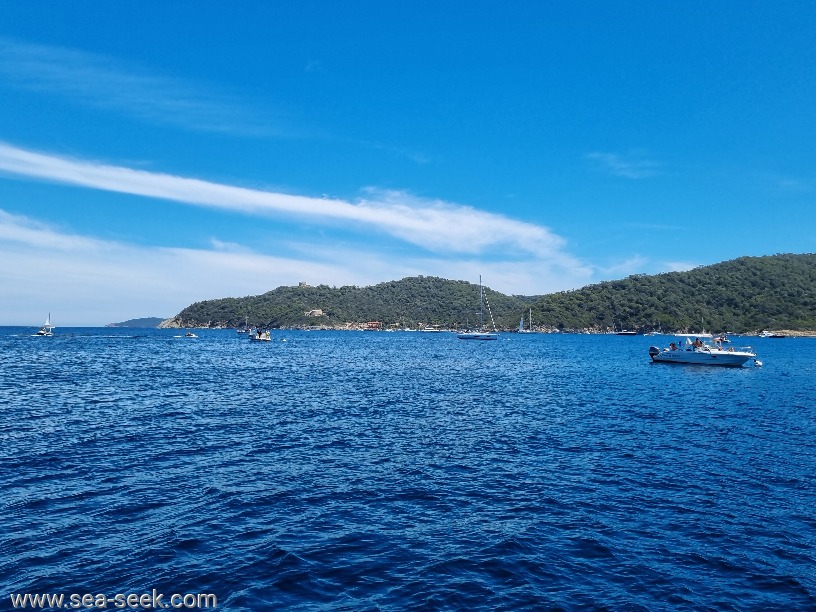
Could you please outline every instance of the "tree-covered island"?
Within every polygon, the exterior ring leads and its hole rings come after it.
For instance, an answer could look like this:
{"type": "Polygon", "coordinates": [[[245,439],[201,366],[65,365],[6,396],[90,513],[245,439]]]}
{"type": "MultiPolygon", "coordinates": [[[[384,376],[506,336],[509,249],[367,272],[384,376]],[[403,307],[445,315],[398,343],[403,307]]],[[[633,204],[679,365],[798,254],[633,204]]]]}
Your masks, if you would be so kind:
{"type": "MultiPolygon", "coordinates": [[[[650,275],[639,275],[542,296],[505,295],[485,287],[486,325],[491,326],[491,315],[498,329],[516,330],[522,315],[528,323],[531,312],[535,331],[586,331],[600,333],[622,329],[639,331],[690,332],[706,330],[751,333],[764,329],[780,329],[805,332],[816,330],[816,254],[783,254],[759,257],[746,257],[685,271],[650,275]]],[[[256,296],[215,299],[194,303],[161,324],[165,327],[243,327],[247,321],[251,327],[356,329],[377,322],[383,329],[431,327],[453,329],[479,324],[479,286],[468,282],[421,276],[364,287],[309,286],[281,287],[256,296]]]]}

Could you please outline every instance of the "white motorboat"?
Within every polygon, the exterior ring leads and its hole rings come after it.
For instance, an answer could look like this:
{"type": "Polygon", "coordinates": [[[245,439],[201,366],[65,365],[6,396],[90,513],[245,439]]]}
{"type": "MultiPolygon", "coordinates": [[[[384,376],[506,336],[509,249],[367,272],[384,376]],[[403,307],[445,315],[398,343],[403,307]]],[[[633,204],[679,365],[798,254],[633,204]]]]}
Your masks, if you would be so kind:
{"type": "Polygon", "coordinates": [[[182,335],[183,334],[174,335],[173,338],[190,339],[195,339],[199,337],[199,336],[192,332],[188,331],[187,331],[182,335]]]}
{"type": "Polygon", "coordinates": [[[720,343],[704,342],[699,336],[688,335],[679,337],[677,341],[671,343],[668,347],[661,349],[655,346],[649,347],[649,354],[654,362],[738,367],[740,367],[749,361],[753,360],[755,365],[760,366],[761,362],[757,360],[757,356],[751,347],[736,347],[723,348],[720,343]]]}
{"type": "MultiPolygon", "coordinates": [[[[479,279],[480,301],[480,325],[478,331],[472,331],[470,330],[457,333],[457,338],[464,340],[498,340],[498,333],[495,332],[495,323],[493,323],[494,332],[488,332],[483,330],[483,309],[485,298],[480,275],[479,279]]],[[[490,313],[492,322],[492,313],[488,304],[488,309],[490,313]]]]}
{"type": "Polygon", "coordinates": [[[51,325],[50,320],[50,312],[44,325],[38,330],[34,336],[43,337],[49,337],[53,336],[53,330],[55,326],[51,325]]]}
{"type": "Polygon", "coordinates": [[[259,329],[254,332],[250,332],[248,337],[250,342],[271,342],[271,333],[269,330],[263,331],[259,329]]]}

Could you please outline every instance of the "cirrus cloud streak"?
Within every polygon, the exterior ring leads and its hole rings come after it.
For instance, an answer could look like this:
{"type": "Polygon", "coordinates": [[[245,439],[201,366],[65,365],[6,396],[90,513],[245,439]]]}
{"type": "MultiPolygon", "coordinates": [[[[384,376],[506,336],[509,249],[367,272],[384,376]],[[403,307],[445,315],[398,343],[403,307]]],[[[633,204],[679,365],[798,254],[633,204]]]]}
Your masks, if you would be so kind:
{"type": "Polygon", "coordinates": [[[249,215],[273,217],[288,216],[328,223],[344,222],[367,231],[374,229],[433,252],[475,255],[492,253],[512,258],[530,256],[568,268],[583,268],[582,264],[565,251],[565,241],[546,227],[512,219],[505,216],[439,200],[421,199],[399,191],[366,190],[366,195],[357,202],[309,197],[228,185],[214,182],[73,159],[31,151],[0,142],[0,171],[16,176],[95,189],[161,199],[189,205],[207,207],[249,215]]]}
{"type": "Polygon", "coordinates": [[[6,83],[16,88],[66,99],[80,106],[103,110],[153,124],[169,125],[187,130],[230,134],[238,136],[261,137],[278,134],[284,131],[281,126],[273,126],[271,122],[236,99],[222,94],[215,94],[206,87],[187,81],[160,76],[136,66],[117,61],[107,56],[63,47],[27,43],[0,36],[0,75],[6,83]]]}

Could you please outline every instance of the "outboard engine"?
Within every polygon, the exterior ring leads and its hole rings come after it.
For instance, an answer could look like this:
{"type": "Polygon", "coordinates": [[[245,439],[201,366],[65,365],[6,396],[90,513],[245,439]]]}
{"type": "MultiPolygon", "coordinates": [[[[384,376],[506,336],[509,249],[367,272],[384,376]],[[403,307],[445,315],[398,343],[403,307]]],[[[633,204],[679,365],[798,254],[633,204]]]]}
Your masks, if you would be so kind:
{"type": "Polygon", "coordinates": [[[655,357],[661,352],[659,348],[655,346],[650,346],[649,350],[649,354],[653,361],[655,357]]]}

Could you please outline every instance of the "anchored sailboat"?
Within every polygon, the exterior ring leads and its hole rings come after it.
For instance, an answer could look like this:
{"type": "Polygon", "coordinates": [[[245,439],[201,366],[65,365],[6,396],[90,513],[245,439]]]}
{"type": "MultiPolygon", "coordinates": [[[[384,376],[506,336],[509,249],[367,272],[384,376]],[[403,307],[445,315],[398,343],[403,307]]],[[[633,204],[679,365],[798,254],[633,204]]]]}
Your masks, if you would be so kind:
{"type": "MultiPolygon", "coordinates": [[[[493,323],[493,332],[484,331],[484,319],[483,315],[485,298],[480,274],[479,280],[480,302],[480,325],[478,331],[467,331],[458,333],[457,338],[465,340],[498,340],[498,333],[495,332],[495,323],[493,323]]],[[[492,316],[488,302],[488,307],[491,317],[491,321],[493,321],[492,316]]]]}
{"type": "Polygon", "coordinates": [[[45,323],[38,331],[34,336],[47,337],[53,336],[53,330],[55,326],[51,325],[50,318],[50,313],[49,313],[45,323]]]}
{"type": "Polygon", "coordinates": [[[533,333],[532,316],[531,307],[529,311],[528,324],[528,329],[524,329],[524,318],[522,314],[519,325],[518,333],[533,333]]]}

